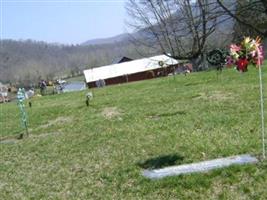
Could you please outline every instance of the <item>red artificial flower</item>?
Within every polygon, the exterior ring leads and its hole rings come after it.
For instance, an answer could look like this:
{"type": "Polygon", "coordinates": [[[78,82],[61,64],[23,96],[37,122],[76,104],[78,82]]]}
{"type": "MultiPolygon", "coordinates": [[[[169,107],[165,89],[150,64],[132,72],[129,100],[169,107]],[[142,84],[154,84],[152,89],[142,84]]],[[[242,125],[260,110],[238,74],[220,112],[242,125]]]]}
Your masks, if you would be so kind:
{"type": "Polygon", "coordinates": [[[237,70],[242,72],[246,72],[247,71],[247,67],[249,63],[247,59],[245,58],[241,58],[236,62],[237,68],[237,70]]]}

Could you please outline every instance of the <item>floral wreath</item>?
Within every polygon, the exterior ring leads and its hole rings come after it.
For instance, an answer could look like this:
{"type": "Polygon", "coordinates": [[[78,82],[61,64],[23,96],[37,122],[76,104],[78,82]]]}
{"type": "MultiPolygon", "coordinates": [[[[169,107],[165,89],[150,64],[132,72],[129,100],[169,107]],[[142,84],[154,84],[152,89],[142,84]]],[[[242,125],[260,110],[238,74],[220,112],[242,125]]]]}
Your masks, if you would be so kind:
{"type": "Polygon", "coordinates": [[[227,66],[229,66],[236,65],[236,69],[241,72],[246,72],[247,70],[248,64],[253,64],[254,66],[258,66],[262,65],[264,58],[263,51],[263,47],[261,44],[261,40],[258,36],[256,39],[252,39],[249,37],[245,37],[244,39],[239,45],[235,44],[231,44],[230,47],[230,56],[228,56],[227,61],[227,66]]]}

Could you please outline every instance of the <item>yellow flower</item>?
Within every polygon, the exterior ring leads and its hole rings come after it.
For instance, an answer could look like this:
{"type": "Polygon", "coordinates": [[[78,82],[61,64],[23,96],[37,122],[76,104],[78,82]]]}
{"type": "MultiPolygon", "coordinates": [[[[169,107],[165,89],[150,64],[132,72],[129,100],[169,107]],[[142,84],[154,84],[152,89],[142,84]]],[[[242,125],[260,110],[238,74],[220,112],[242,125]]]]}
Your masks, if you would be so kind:
{"type": "Polygon", "coordinates": [[[248,44],[251,40],[250,37],[245,37],[244,40],[244,44],[248,44]]]}

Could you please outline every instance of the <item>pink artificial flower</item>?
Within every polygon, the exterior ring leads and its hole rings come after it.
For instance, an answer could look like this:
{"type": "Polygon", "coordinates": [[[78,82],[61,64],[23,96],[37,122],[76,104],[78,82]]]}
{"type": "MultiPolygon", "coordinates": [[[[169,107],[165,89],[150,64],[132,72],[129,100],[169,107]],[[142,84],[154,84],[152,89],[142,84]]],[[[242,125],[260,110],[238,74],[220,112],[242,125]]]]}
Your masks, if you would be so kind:
{"type": "Polygon", "coordinates": [[[252,45],[254,45],[257,50],[261,45],[261,38],[257,36],[255,40],[252,41],[252,45]]]}
{"type": "Polygon", "coordinates": [[[241,47],[235,44],[231,44],[230,47],[230,51],[233,53],[235,53],[241,50],[241,47]]]}
{"type": "Polygon", "coordinates": [[[259,46],[258,51],[259,56],[258,54],[258,56],[262,59],[264,59],[264,53],[263,46],[259,46]]]}
{"type": "Polygon", "coordinates": [[[257,50],[254,50],[250,52],[250,53],[253,59],[257,54],[257,50]]]}
{"type": "Polygon", "coordinates": [[[231,56],[227,56],[226,61],[227,68],[228,67],[230,67],[235,64],[235,62],[231,56]]]}
{"type": "Polygon", "coordinates": [[[256,64],[257,62],[257,66],[258,66],[263,64],[264,56],[263,46],[259,46],[257,50],[257,54],[258,54],[256,58],[257,59],[256,64]]]}

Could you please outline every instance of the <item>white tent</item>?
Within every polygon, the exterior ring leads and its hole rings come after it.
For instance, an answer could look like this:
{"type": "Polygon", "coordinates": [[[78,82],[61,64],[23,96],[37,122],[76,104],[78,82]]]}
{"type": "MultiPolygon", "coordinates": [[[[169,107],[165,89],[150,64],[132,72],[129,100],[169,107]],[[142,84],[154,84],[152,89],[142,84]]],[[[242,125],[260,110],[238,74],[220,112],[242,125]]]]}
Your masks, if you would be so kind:
{"type": "Polygon", "coordinates": [[[105,79],[117,77],[125,75],[133,74],[141,72],[148,71],[160,68],[162,68],[162,66],[160,66],[160,61],[164,64],[163,67],[169,66],[170,65],[174,65],[178,64],[178,61],[165,55],[160,55],[152,57],[146,58],[130,61],[117,64],[115,64],[99,67],[86,70],[83,71],[85,76],[86,81],[87,83],[96,81],[101,79],[105,79]]]}

